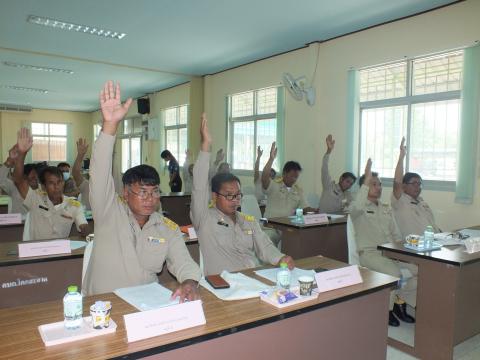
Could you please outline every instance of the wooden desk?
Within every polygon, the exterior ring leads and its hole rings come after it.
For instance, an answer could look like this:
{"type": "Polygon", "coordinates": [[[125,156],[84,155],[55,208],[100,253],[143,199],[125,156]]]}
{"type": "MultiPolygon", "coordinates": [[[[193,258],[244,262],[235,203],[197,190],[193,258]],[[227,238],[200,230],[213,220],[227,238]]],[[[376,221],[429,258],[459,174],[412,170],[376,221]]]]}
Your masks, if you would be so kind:
{"type": "MultiPolygon", "coordinates": [[[[61,300],[38,305],[0,310],[0,339],[0,354],[9,359],[94,359],[117,358],[127,359],[147,357],[151,359],[196,359],[200,360],[223,359],[333,359],[384,360],[386,355],[388,300],[390,289],[396,282],[396,278],[362,269],[364,283],[321,294],[318,299],[286,309],[278,309],[262,301],[258,298],[238,301],[221,301],[204,289],[200,288],[207,323],[204,325],[128,344],[122,315],[138,311],[111,293],[84,299],[84,316],[91,304],[99,299],[112,301],[112,318],[119,324],[116,333],[72,343],[45,348],[37,330],[38,325],[63,320],[61,300]]],[[[329,259],[316,257],[299,261],[298,264],[305,268],[325,267],[332,268],[345,265],[329,259]]],[[[246,274],[252,276],[252,272],[247,270],[246,274]]]]}
{"type": "Polygon", "coordinates": [[[0,243],[8,242],[21,241],[23,240],[24,223],[21,224],[5,225],[0,225],[0,243]]]}
{"type": "Polygon", "coordinates": [[[432,252],[418,253],[404,248],[402,244],[385,244],[378,247],[384,255],[390,258],[416,264],[418,268],[418,280],[414,348],[389,337],[389,344],[403,351],[422,359],[452,359],[454,346],[475,335],[480,332],[480,253],[472,254],[466,253],[464,246],[449,246],[432,252]]]}
{"type": "Polygon", "coordinates": [[[270,218],[267,225],[282,231],[282,238],[281,251],[291,256],[295,259],[303,258],[316,255],[322,255],[344,262],[348,262],[348,250],[346,228],[346,217],[340,219],[332,220],[327,224],[319,224],[309,225],[293,223],[289,217],[270,218]]]}
{"type": "Polygon", "coordinates": [[[176,223],[181,226],[191,224],[192,222],[190,218],[190,209],[191,195],[188,193],[181,193],[176,193],[162,194],[160,199],[161,201],[163,211],[166,212],[166,216],[176,223]]]}

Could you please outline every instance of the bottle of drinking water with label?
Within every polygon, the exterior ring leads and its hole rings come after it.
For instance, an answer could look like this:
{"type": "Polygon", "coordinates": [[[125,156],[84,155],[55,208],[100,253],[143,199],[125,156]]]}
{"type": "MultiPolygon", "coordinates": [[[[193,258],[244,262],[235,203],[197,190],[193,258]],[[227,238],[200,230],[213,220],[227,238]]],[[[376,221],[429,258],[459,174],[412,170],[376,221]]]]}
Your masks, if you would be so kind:
{"type": "Polygon", "coordinates": [[[277,286],[288,290],[290,287],[291,274],[287,264],[286,262],[280,262],[280,267],[277,272],[277,286]]]}
{"type": "Polygon", "coordinates": [[[301,208],[297,208],[295,213],[296,217],[295,218],[295,222],[299,223],[303,223],[304,219],[303,218],[303,209],[301,208]]]}
{"type": "Polygon", "coordinates": [[[432,226],[427,226],[424,232],[424,247],[426,248],[430,248],[433,246],[434,236],[434,231],[432,226]]]}
{"type": "Polygon", "coordinates": [[[82,315],[83,313],[82,296],[78,291],[78,287],[74,285],[68,286],[68,293],[63,297],[64,311],[64,325],[66,329],[74,329],[79,328],[82,324],[83,320],[82,315]]]}

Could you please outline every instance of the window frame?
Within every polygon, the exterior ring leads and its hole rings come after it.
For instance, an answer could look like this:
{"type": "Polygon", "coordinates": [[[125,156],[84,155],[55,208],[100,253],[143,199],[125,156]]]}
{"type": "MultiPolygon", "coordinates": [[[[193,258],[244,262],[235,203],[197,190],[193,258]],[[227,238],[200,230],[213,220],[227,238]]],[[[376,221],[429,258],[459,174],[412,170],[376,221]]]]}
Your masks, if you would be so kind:
{"type": "MultiPolygon", "coordinates": [[[[187,138],[186,149],[190,148],[189,147],[188,140],[188,130],[189,108],[189,104],[182,104],[180,105],[173,106],[161,109],[161,120],[163,127],[163,133],[164,149],[168,148],[167,147],[167,133],[170,131],[176,131],[177,136],[177,140],[180,138],[180,130],[185,128],[186,132],[186,140],[187,138]],[[176,113],[176,125],[165,125],[165,121],[166,111],[171,109],[175,109],[176,113]],[[184,106],[186,110],[186,122],[181,124],[179,123],[180,119],[180,111],[184,106]]],[[[167,149],[172,152],[173,156],[177,159],[180,169],[182,169],[184,162],[180,160],[181,155],[180,150],[180,143],[181,142],[177,141],[177,146],[176,153],[170,149],[167,149]]]]}
{"type": "Polygon", "coordinates": [[[33,160],[33,147],[28,153],[26,161],[31,162],[39,162],[46,161],[49,165],[55,166],[59,163],[64,162],[71,163],[71,155],[72,155],[70,150],[71,142],[69,134],[70,130],[70,124],[65,122],[49,122],[35,121],[31,121],[29,124],[30,128],[30,132],[32,137],[39,136],[47,137],[49,140],[48,150],[50,159],[50,138],[65,138],[66,142],[65,156],[65,160],[57,161],[53,161],[49,159],[39,160],[33,160]],[[60,135],[50,135],[50,125],[65,125],[66,129],[66,136],[60,135]],[[49,135],[37,134],[33,134],[33,124],[37,124],[48,125],[48,129],[49,135]]]}
{"type": "MultiPolygon", "coordinates": [[[[406,62],[406,95],[402,97],[391,98],[378,100],[363,101],[359,100],[359,132],[357,168],[359,174],[364,172],[364,164],[361,164],[362,152],[362,111],[370,109],[391,107],[396,106],[407,106],[406,115],[407,115],[406,124],[405,144],[407,149],[407,155],[405,159],[404,169],[404,173],[408,172],[410,160],[409,153],[411,136],[412,118],[413,114],[412,109],[413,105],[418,104],[424,104],[443,101],[454,100],[461,100],[462,93],[461,89],[427,94],[413,95],[413,69],[414,61],[421,59],[432,57],[432,55],[411,58],[391,63],[392,64],[406,62]]],[[[439,180],[427,180],[423,179],[423,189],[442,191],[455,191],[456,185],[456,181],[439,180]]],[[[387,186],[393,186],[393,177],[381,177],[382,183],[387,186]]],[[[463,50],[453,50],[436,54],[438,56],[452,54],[450,53],[462,52],[463,57],[463,50]]],[[[366,70],[378,67],[383,65],[365,67],[359,71],[366,70]]],[[[461,85],[463,81],[463,71],[462,73],[461,85]]]]}
{"type": "Polygon", "coordinates": [[[140,126],[140,131],[134,132],[135,127],[133,125],[135,121],[142,121],[142,117],[138,116],[126,118],[122,121],[121,131],[118,137],[121,141],[120,142],[121,149],[120,156],[120,170],[121,174],[124,174],[122,167],[123,161],[123,140],[128,138],[129,154],[129,161],[128,159],[129,165],[127,170],[132,167],[132,139],[140,139],[140,164],[144,163],[143,162],[143,135],[144,135],[142,126],[140,126]],[[132,130],[129,134],[125,134],[125,121],[132,121],[132,130]]]}

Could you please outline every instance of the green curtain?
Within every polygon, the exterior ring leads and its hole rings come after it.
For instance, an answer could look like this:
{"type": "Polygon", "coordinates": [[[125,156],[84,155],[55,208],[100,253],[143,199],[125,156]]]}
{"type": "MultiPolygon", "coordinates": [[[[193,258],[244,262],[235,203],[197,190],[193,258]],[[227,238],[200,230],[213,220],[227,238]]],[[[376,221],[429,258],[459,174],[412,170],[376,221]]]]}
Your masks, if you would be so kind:
{"type": "Polygon", "coordinates": [[[350,171],[355,173],[354,157],[355,131],[355,124],[358,124],[359,118],[359,71],[352,69],[348,71],[347,88],[347,110],[346,133],[346,156],[345,167],[346,171],[350,171]]]}
{"type": "Polygon", "coordinates": [[[477,136],[479,116],[480,86],[480,46],[476,46],[465,49],[464,54],[463,77],[463,82],[461,102],[461,121],[459,142],[458,163],[458,174],[456,184],[455,202],[465,204],[472,204],[475,190],[476,175],[477,136]]]}

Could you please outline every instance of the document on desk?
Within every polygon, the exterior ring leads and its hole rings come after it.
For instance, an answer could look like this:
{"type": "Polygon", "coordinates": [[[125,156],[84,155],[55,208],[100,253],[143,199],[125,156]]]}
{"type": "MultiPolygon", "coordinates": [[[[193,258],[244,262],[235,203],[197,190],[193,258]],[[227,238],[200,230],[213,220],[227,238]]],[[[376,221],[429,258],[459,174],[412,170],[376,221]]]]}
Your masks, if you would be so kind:
{"type": "Polygon", "coordinates": [[[201,279],[200,284],[220,299],[223,300],[238,300],[259,297],[261,291],[266,290],[272,287],[257,280],[249,277],[241,273],[231,273],[224,271],[219,275],[229,283],[230,287],[225,289],[215,289],[203,278],[201,279]]]}
{"type": "Polygon", "coordinates": [[[179,299],[172,300],[170,299],[172,292],[168,289],[157,283],[151,283],[149,284],[125,288],[121,288],[114,290],[115,294],[136,308],[141,311],[146,311],[154,309],[157,309],[179,303],[179,299]]]}
{"type": "Polygon", "coordinates": [[[327,213],[328,219],[329,217],[331,221],[332,220],[341,219],[346,217],[346,215],[335,214],[331,214],[327,213]]]}
{"type": "Polygon", "coordinates": [[[72,251],[78,249],[79,249],[86,246],[87,242],[86,241],[74,240],[70,240],[70,247],[72,251]]]}
{"type": "Polygon", "coordinates": [[[434,240],[440,244],[444,246],[459,245],[463,245],[463,241],[458,238],[453,236],[454,234],[450,232],[446,232],[444,233],[435,233],[434,236],[434,240]]]}
{"type": "MultiPolygon", "coordinates": [[[[294,268],[290,273],[291,275],[290,286],[292,287],[299,286],[298,278],[302,276],[309,276],[314,277],[316,273],[314,270],[307,270],[298,268],[294,268]]],[[[276,279],[278,268],[268,268],[270,269],[265,269],[254,271],[257,275],[273,282],[276,283],[276,279]]]]}

